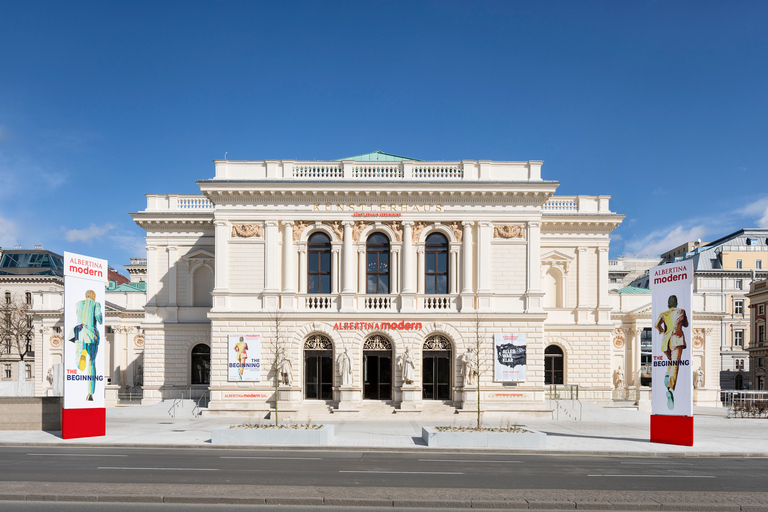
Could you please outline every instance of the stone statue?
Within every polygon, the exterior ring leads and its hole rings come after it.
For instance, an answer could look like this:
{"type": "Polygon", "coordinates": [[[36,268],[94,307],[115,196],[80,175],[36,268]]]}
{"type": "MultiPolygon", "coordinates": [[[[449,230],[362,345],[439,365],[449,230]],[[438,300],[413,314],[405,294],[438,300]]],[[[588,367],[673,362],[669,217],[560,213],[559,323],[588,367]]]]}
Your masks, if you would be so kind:
{"type": "Polygon", "coordinates": [[[621,366],[619,366],[618,370],[616,370],[614,379],[615,381],[615,389],[623,389],[624,387],[625,380],[624,378],[624,374],[623,370],[621,366]]]}
{"type": "Polygon", "coordinates": [[[292,361],[287,355],[284,348],[280,348],[278,351],[277,362],[277,371],[279,374],[279,381],[288,386],[292,386],[292,361]]]}
{"type": "Polygon", "coordinates": [[[479,377],[478,372],[477,358],[475,353],[474,348],[470,347],[465,353],[460,356],[461,368],[461,374],[464,379],[464,386],[466,387],[475,384],[475,379],[479,377]]]}
{"type": "Polygon", "coordinates": [[[338,371],[341,378],[341,382],[342,386],[352,386],[352,362],[351,358],[348,353],[348,349],[346,347],[343,353],[340,354],[337,359],[338,371]]]}
{"type": "Polygon", "coordinates": [[[404,353],[400,357],[399,365],[402,372],[403,384],[413,384],[414,380],[415,365],[412,357],[409,350],[409,347],[406,347],[404,353]]]}
{"type": "Polygon", "coordinates": [[[704,386],[704,373],[702,368],[700,368],[696,370],[694,381],[694,387],[697,389],[702,389],[704,386]]]}

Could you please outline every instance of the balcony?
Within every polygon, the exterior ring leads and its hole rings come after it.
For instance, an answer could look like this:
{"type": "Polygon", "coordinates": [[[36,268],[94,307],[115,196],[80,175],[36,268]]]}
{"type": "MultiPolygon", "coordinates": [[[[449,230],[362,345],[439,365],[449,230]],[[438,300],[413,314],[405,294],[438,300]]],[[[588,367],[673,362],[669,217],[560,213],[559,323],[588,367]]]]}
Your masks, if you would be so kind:
{"type": "MultiPolygon", "coordinates": [[[[355,299],[356,311],[373,313],[378,312],[399,312],[401,308],[401,303],[399,295],[357,295],[355,299]]],[[[298,302],[298,311],[331,312],[338,312],[340,308],[340,295],[300,294],[297,296],[298,302]]],[[[417,312],[458,312],[458,295],[417,295],[416,300],[417,312]]]]}

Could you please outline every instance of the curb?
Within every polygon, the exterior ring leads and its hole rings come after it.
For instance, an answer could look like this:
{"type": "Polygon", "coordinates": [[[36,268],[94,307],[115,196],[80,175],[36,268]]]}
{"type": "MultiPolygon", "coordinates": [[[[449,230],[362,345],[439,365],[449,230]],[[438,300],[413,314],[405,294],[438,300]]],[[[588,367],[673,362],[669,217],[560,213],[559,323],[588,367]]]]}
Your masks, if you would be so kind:
{"type": "Polygon", "coordinates": [[[534,455],[587,456],[671,458],[768,458],[768,452],[655,452],[572,450],[537,450],[486,448],[412,447],[329,446],[275,445],[183,444],[109,443],[84,443],[63,441],[59,443],[27,442],[0,442],[0,447],[69,447],[102,448],[161,449],[241,450],[264,451],[282,451],[286,450],[330,452],[335,451],[360,452],[423,453],[488,453],[534,455]]]}
{"type": "Polygon", "coordinates": [[[253,498],[156,496],[149,495],[137,496],[116,495],[112,496],[83,496],[48,494],[1,494],[0,501],[119,503],[155,503],[229,505],[284,505],[301,506],[409,508],[449,509],[456,508],[524,510],[574,510],[597,511],[601,510],[622,511],[653,511],[744,512],[768,512],[768,505],[719,502],[688,503],[588,501],[554,500],[442,500],[438,501],[422,500],[303,497],[271,497],[253,498]]]}

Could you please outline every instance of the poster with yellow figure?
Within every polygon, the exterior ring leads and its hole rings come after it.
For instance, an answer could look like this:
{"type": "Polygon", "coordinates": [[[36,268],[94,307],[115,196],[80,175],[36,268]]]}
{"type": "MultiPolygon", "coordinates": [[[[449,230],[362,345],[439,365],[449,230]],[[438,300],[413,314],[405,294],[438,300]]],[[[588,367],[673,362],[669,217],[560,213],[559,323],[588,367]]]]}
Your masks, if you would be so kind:
{"type": "Polygon", "coordinates": [[[260,381],[260,334],[228,334],[228,381],[235,382],[260,381]]]}

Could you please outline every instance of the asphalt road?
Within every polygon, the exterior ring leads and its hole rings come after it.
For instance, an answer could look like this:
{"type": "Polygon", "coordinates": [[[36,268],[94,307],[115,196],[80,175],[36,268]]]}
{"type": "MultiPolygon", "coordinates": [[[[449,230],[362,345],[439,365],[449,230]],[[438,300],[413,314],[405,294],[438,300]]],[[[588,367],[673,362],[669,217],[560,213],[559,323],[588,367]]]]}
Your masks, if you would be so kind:
{"type": "MultiPolygon", "coordinates": [[[[27,482],[109,484],[155,484],[249,486],[355,487],[416,488],[420,489],[463,488],[500,490],[535,489],[731,492],[766,492],[767,458],[693,458],[532,455],[473,453],[433,453],[271,450],[267,451],[198,449],[49,447],[31,447],[0,447],[0,482],[27,482]]],[[[78,487],[87,493],[87,485],[78,487]]]]}

